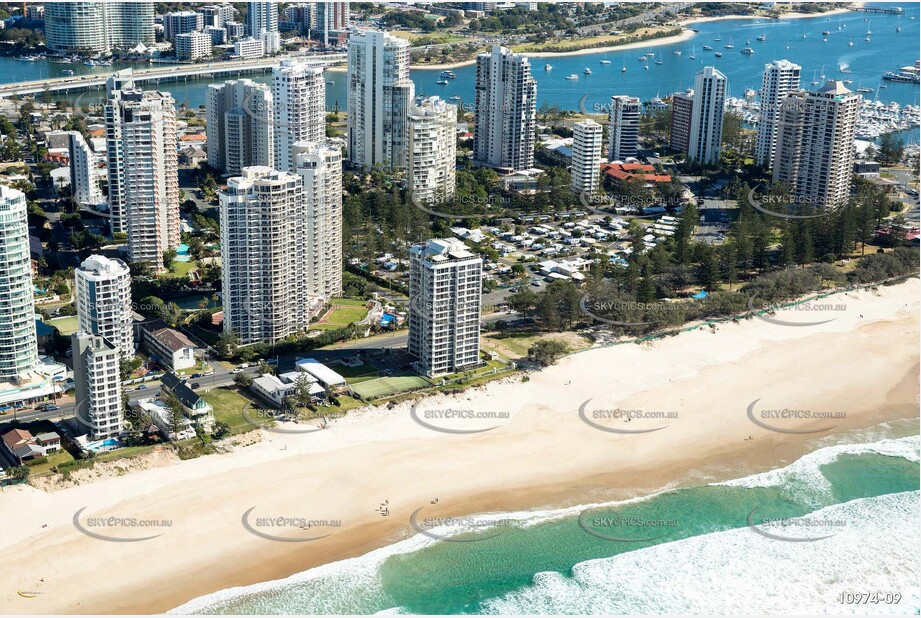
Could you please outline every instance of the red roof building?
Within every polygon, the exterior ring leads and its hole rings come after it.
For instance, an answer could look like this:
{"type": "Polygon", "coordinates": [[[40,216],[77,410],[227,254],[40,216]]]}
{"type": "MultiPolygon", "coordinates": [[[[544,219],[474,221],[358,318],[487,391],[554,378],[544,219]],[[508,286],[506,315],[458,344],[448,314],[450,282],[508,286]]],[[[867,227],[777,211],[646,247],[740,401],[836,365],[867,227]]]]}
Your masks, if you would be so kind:
{"type": "Polygon", "coordinates": [[[637,178],[647,182],[656,183],[671,182],[672,178],[670,175],[664,175],[656,174],[655,168],[651,165],[636,163],[604,163],[601,167],[602,174],[608,178],[624,182],[637,178]]]}

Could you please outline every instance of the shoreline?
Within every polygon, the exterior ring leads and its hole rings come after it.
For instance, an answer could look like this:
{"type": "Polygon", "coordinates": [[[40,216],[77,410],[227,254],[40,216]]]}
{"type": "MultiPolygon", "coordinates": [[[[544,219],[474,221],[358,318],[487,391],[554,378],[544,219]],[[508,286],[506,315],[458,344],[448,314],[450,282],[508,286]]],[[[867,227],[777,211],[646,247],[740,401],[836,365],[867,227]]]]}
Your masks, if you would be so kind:
{"type": "MultiPolygon", "coordinates": [[[[822,17],[852,12],[849,8],[842,8],[820,13],[791,13],[782,15],[778,18],[771,18],[754,15],[733,15],[691,18],[683,19],[677,23],[683,29],[680,34],[643,41],[600,47],[592,47],[569,51],[559,52],[518,52],[525,56],[537,58],[567,57],[628,50],[679,43],[689,40],[698,34],[687,26],[690,24],[729,20],[756,19],[763,19],[771,22],[782,21],[786,19],[796,19],[822,17]]],[[[459,62],[428,65],[410,65],[410,70],[443,70],[461,68],[475,64],[475,58],[459,62]]],[[[851,2],[847,6],[862,7],[866,2],[851,2]]]]}
{"type": "MultiPolygon", "coordinates": [[[[917,414],[919,279],[897,285],[836,295],[835,310],[810,312],[808,319],[836,318],[811,328],[787,328],[753,318],[643,344],[591,348],[530,376],[527,383],[510,378],[452,396],[428,397],[421,405],[511,412],[494,431],[459,436],[432,432],[410,421],[408,404],[370,409],[335,422],[318,434],[288,435],[266,432],[263,442],[226,455],[216,455],[45,494],[27,485],[0,490],[0,530],[19,530],[18,538],[0,537],[0,556],[19,568],[0,576],[7,611],[23,613],[139,613],[168,611],[214,591],[279,579],[382,547],[415,535],[408,523],[411,512],[422,506],[441,515],[556,509],[633,497],[696,480],[727,480],[775,468],[802,454],[816,437],[774,433],[756,427],[745,417],[745,405],[759,396],[772,405],[847,410],[834,435],[917,414]],[[628,436],[593,430],[578,419],[578,407],[590,396],[596,402],[643,410],[678,410],[680,415],[667,430],[628,436]],[[260,513],[343,520],[342,528],[312,543],[275,543],[244,532],[240,515],[254,506],[260,513]],[[174,525],[159,538],[137,543],[106,543],[78,534],[70,519],[84,506],[88,515],[170,519],[174,525]],[[391,517],[382,519],[374,507],[388,500],[391,517]],[[34,598],[21,598],[17,589],[42,592],[34,598]]],[[[815,429],[820,421],[798,420],[795,427],[815,429]]],[[[803,320],[803,314],[790,309],[777,314],[803,320]]]]}

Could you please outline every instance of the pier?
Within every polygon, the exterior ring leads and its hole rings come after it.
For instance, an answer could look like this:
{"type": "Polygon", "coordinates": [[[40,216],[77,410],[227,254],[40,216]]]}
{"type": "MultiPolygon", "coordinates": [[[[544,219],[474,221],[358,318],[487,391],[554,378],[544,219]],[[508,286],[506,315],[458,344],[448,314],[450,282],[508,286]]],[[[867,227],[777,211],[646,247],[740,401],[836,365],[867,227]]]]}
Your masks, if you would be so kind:
{"type": "Polygon", "coordinates": [[[891,8],[868,6],[861,7],[850,7],[850,11],[878,14],[890,14],[901,15],[904,10],[900,7],[891,8]]]}
{"type": "MultiPolygon", "coordinates": [[[[346,54],[319,54],[314,55],[290,56],[203,64],[183,65],[133,70],[133,79],[135,83],[153,82],[157,84],[194,79],[229,77],[255,73],[264,73],[279,65],[282,60],[288,58],[300,58],[328,66],[345,62],[346,54]]],[[[0,98],[40,94],[45,92],[58,93],[99,90],[105,87],[106,80],[112,73],[102,73],[97,75],[71,76],[0,85],[0,98]]]]}

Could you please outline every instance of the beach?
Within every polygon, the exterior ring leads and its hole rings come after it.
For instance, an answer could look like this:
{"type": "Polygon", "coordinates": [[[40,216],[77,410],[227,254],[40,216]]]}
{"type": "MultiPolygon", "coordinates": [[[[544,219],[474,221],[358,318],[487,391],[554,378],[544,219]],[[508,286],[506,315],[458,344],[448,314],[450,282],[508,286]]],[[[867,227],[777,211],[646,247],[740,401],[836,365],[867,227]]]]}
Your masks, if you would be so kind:
{"type": "MultiPolygon", "coordinates": [[[[264,441],[226,455],[210,456],[49,493],[24,485],[0,490],[0,558],[17,566],[0,574],[5,613],[147,613],[167,611],[201,595],[232,587],[280,578],[323,564],[354,556],[415,535],[409,518],[419,509],[442,516],[561,507],[635,497],[703,478],[718,481],[777,468],[801,455],[808,439],[918,415],[919,280],[912,279],[899,285],[833,295],[821,301],[825,309],[814,311],[781,310],[773,318],[793,322],[826,322],[799,328],[753,318],[650,342],[597,348],[566,357],[550,368],[455,395],[364,410],[332,423],[328,430],[304,434],[265,433],[264,441]],[[85,508],[79,518],[108,516],[172,522],[144,542],[107,542],[79,533],[73,524],[74,514],[85,508]],[[299,517],[341,523],[306,531],[290,527],[272,533],[288,538],[322,537],[310,542],[276,542],[246,531],[243,517],[248,511],[266,517],[299,517]],[[752,422],[747,413],[755,401],[760,408],[832,411],[835,417],[769,420],[786,431],[817,431],[811,435],[774,431],[752,422]],[[579,417],[582,412],[618,409],[675,414],[664,417],[597,422],[608,429],[595,428],[579,417]],[[462,419],[438,416],[447,410],[473,412],[462,419]],[[441,433],[423,424],[459,430],[479,433],[441,433]]],[[[112,535],[137,538],[151,533],[125,525],[112,535]]]]}

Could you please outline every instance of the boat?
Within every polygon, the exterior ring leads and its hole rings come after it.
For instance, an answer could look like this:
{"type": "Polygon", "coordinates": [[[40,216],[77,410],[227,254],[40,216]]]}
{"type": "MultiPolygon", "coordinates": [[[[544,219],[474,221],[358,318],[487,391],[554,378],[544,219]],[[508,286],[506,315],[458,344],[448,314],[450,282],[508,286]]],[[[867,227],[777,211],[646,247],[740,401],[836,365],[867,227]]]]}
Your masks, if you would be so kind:
{"type": "Polygon", "coordinates": [[[591,69],[587,67],[586,67],[583,72],[587,75],[591,75],[592,73],[591,69]]]}
{"type": "Polygon", "coordinates": [[[852,84],[852,80],[850,79],[846,79],[842,82],[846,85],[850,85],[852,84]]]}
{"type": "Polygon", "coordinates": [[[812,80],[810,83],[811,85],[816,86],[820,84],[820,82],[815,71],[814,70],[814,75],[812,80]]]}
{"type": "Polygon", "coordinates": [[[610,60],[602,60],[601,59],[600,64],[604,65],[608,65],[612,63],[611,62],[610,60]]]}
{"type": "Polygon", "coordinates": [[[848,44],[851,48],[854,44],[853,37],[852,37],[849,42],[848,44]]]}
{"type": "Polygon", "coordinates": [[[870,37],[866,37],[864,40],[864,42],[870,42],[870,37]]]}
{"type": "Polygon", "coordinates": [[[456,95],[455,96],[451,96],[449,99],[453,101],[460,101],[461,99],[461,97],[456,95]]]}
{"type": "Polygon", "coordinates": [[[823,36],[827,36],[830,35],[830,31],[828,30],[823,30],[822,33],[823,36]]]}
{"type": "Polygon", "coordinates": [[[673,50],[673,55],[677,56],[681,56],[682,52],[679,50],[673,50]]]}
{"type": "Polygon", "coordinates": [[[20,56],[17,60],[21,62],[34,62],[38,61],[42,59],[42,57],[38,55],[30,55],[28,56],[20,56]]]}
{"type": "Polygon", "coordinates": [[[899,26],[896,27],[896,31],[897,33],[901,32],[901,27],[899,26]]]}
{"type": "Polygon", "coordinates": [[[567,76],[566,75],[565,79],[574,81],[579,79],[579,76],[576,74],[571,74],[567,76]]]}
{"type": "Polygon", "coordinates": [[[746,40],[745,43],[746,46],[750,46],[751,44],[750,40],[746,40]]]}
{"type": "Polygon", "coordinates": [[[74,71],[70,69],[66,69],[62,71],[62,74],[70,76],[74,75],[74,71]]]}
{"type": "Polygon", "coordinates": [[[691,60],[695,60],[696,58],[696,51],[694,47],[692,45],[692,51],[688,58],[691,60]]]}
{"type": "Polygon", "coordinates": [[[807,35],[805,31],[804,31],[801,38],[805,40],[807,37],[807,35]]]}
{"type": "Polygon", "coordinates": [[[625,73],[627,70],[626,64],[624,60],[624,62],[621,71],[623,73],[625,73]]]}
{"type": "Polygon", "coordinates": [[[724,47],[726,49],[734,49],[734,45],[732,43],[731,36],[729,42],[730,43],[725,44],[724,47]]]}
{"type": "Polygon", "coordinates": [[[645,70],[649,70],[649,66],[648,64],[644,64],[644,68],[645,70]]]}
{"type": "Polygon", "coordinates": [[[445,79],[440,79],[435,82],[439,85],[445,85],[449,84],[449,81],[445,79]]]}
{"type": "Polygon", "coordinates": [[[819,79],[823,81],[826,79],[826,76],[824,68],[824,64],[823,63],[821,71],[822,69],[822,71],[820,75],[819,74],[819,79]]]}
{"type": "Polygon", "coordinates": [[[713,40],[716,42],[720,42],[722,39],[721,40],[721,35],[718,34],[713,40]]]}
{"type": "Polygon", "coordinates": [[[330,85],[334,85],[336,83],[332,80],[327,80],[326,83],[330,85]]]}
{"type": "Polygon", "coordinates": [[[867,87],[858,87],[855,92],[862,93],[872,93],[874,89],[867,87]]]}
{"type": "Polygon", "coordinates": [[[746,47],[741,50],[741,54],[751,55],[755,53],[753,49],[749,47],[746,47]]]}
{"type": "Polygon", "coordinates": [[[100,61],[97,61],[97,66],[112,66],[113,63],[112,60],[104,60],[100,61]]]}
{"type": "Polygon", "coordinates": [[[658,65],[662,65],[663,63],[661,52],[660,52],[659,56],[660,57],[655,60],[655,64],[658,65]]]}
{"type": "Polygon", "coordinates": [[[883,79],[889,81],[908,83],[917,83],[921,82],[921,59],[913,65],[902,67],[898,72],[888,71],[883,74],[883,79]]]}
{"type": "Polygon", "coordinates": [[[641,62],[646,62],[647,60],[647,56],[646,58],[645,54],[641,56],[636,59],[641,62]]]}
{"type": "Polygon", "coordinates": [[[656,55],[655,52],[651,51],[647,51],[645,55],[648,57],[653,57],[656,55]]]}
{"type": "Polygon", "coordinates": [[[723,55],[721,52],[717,52],[713,55],[717,58],[721,58],[723,55]]]}
{"type": "Polygon", "coordinates": [[[545,71],[549,71],[553,68],[551,64],[546,64],[544,65],[544,69],[545,71]]]}
{"type": "Polygon", "coordinates": [[[852,72],[849,65],[845,63],[839,66],[839,71],[842,73],[850,73],[852,72]]]}
{"type": "Polygon", "coordinates": [[[90,59],[83,62],[84,65],[87,66],[96,66],[96,61],[90,59]]]}
{"type": "Polygon", "coordinates": [[[452,71],[448,70],[445,70],[441,72],[440,77],[450,79],[454,79],[456,78],[456,74],[452,71]]]}
{"type": "Polygon", "coordinates": [[[706,45],[704,45],[702,49],[704,50],[702,51],[712,51],[712,46],[706,45]]]}
{"type": "Polygon", "coordinates": [[[765,34],[761,34],[756,37],[757,42],[758,41],[759,41],[763,42],[766,41],[766,36],[765,34]]]}

